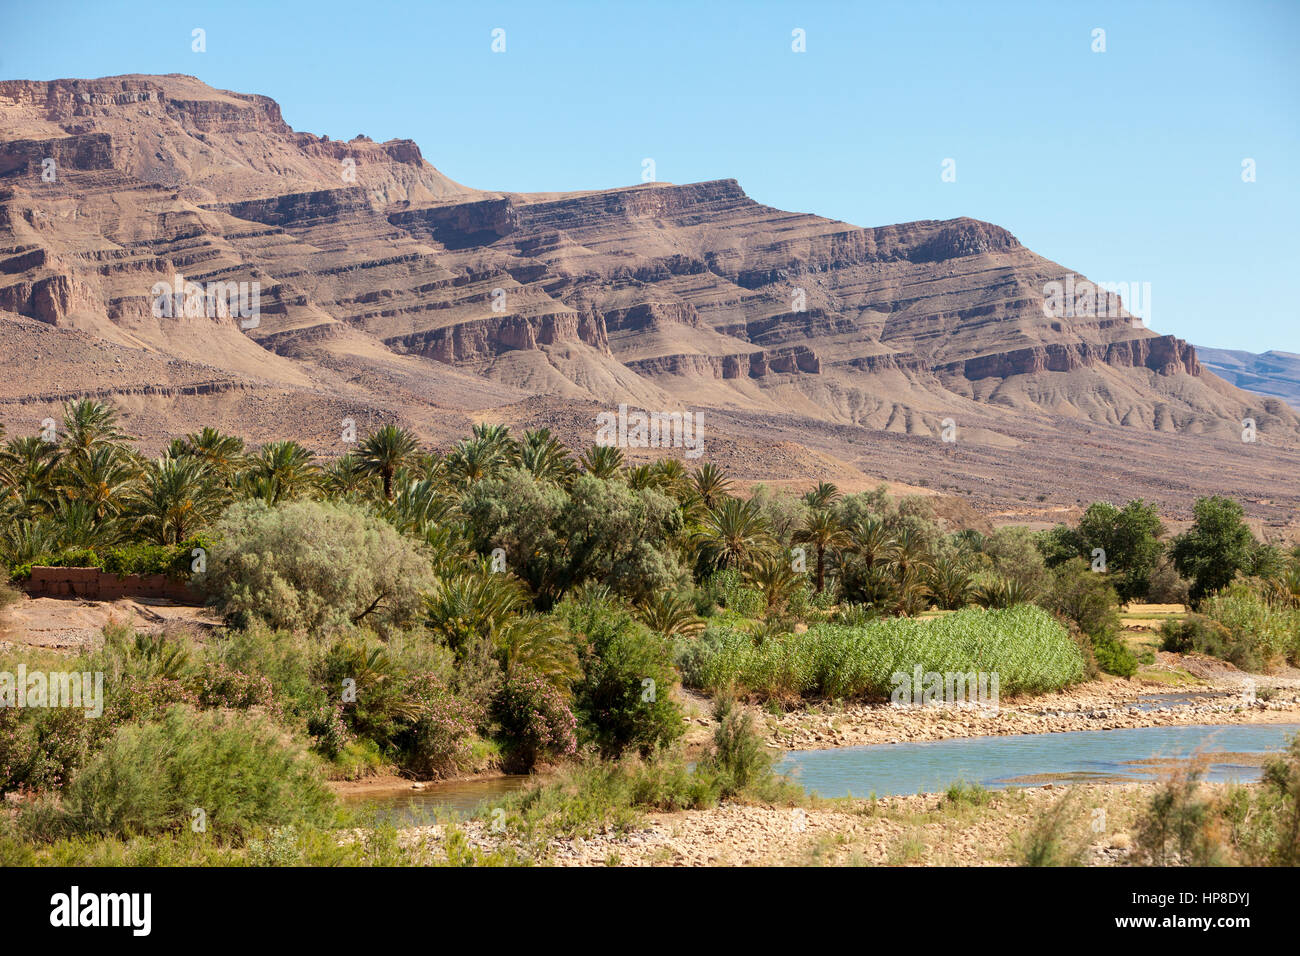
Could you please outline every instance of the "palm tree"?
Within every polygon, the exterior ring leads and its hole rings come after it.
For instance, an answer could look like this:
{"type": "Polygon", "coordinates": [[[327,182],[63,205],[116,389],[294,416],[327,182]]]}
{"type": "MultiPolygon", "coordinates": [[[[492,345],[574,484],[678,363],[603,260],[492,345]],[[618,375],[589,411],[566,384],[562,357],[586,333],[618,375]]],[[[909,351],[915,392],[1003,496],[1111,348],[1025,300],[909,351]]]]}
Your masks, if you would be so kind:
{"type": "Polygon", "coordinates": [[[0,523],[0,558],[11,566],[30,563],[42,555],[50,555],[62,550],[58,524],[50,518],[24,518],[0,523]]]}
{"type": "Polygon", "coordinates": [[[437,482],[427,479],[417,481],[411,480],[400,482],[396,496],[379,511],[383,517],[404,533],[422,536],[432,526],[447,523],[455,503],[455,498],[446,495],[437,482]]]}
{"type": "Polygon", "coordinates": [[[140,487],[128,501],[128,508],[136,517],[136,525],[160,544],[179,544],[217,516],[225,505],[225,497],[208,466],[194,456],[159,458],[147,467],[140,487]]]}
{"type": "Polygon", "coordinates": [[[384,498],[391,501],[393,497],[393,478],[398,469],[410,462],[418,449],[418,443],[414,435],[405,429],[389,424],[366,437],[360,446],[358,461],[363,471],[381,476],[384,498]]]}
{"type": "Polygon", "coordinates": [[[360,461],[353,454],[349,453],[338,458],[322,472],[321,487],[325,494],[331,498],[346,499],[373,492],[375,476],[361,465],[360,461]]]}
{"type": "Polygon", "coordinates": [[[867,569],[871,570],[879,564],[887,563],[897,547],[895,540],[882,519],[874,515],[865,515],[849,531],[850,539],[849,550],[859,556],[867,569]]]}
{"type": "Polygon", "coordinates": [[[679,501],[683,501],[690,495],[692,488],[690,476],[681,460],[677,458],[666,457],[658,460],[651,468],[659,474],[661,487],[679,501]]]}
{"type": "Polygon", "coordinates": [[[840,496],[840,492],[834,484],[823,481],[803,496],[803,501],[811,508],[820,510],[829,508],[840,496]]]}
{"type": "Polygon", "coordinates": [[[530,614],[522,617],[507,618],[496,631],[495,642],[503,657],[506,673],[531,672],[541,676],[567,696],[571,685],[581,673],[576,652],[564,627],[550,617],[530,614]]]}
{"type": "Polygon", "coordinates": [[[0,480],[10,497],[29,515],[49,510],[55,495],[54,480],[61,456],[58,446],[37,436],[9,439],[0,455],[0,480]]]}
{"type": "Polygon", "coordinates": [[[759,589],[765,596],[768,613],[785,606],[801,585],[801,575],[794,570],[791,555],[787,552],[759,552],[743,575],[746,582],[759,589]]]}
{"type": "Polygon", "coordinates": [[[596,478],[603,480],[609,480],[618,475],[624,463],[624,456],[622,451],[614,446],[594,445],[580,458],[580,463],[584,471],[596,478]]]}
{"type": "Polygon", "coordinates": [[[637,608],[637,617],[650,628],[667,638],[695,634],[704,628],[704,622],[696,615],[694,605],[685,596],[662,591],[654,594],[643,601],[637,608]]]}
{"type": "Polygon", "coordinates": [[[314,490],[319,477],[320,469],[314,462],[314,454],[294,441],[269,442],[260,449],[258,455],[250,460],[248,470],[245,474],[245,491],[274,505],[314,490]]]}
{"type": "Polygon", "coordinates": [[[900,575],[905,574],[911,569],[926,570],[931,562],[929,551],[925,541],[913,528],[904,528],[895,538],[890,564],[900,575]]]}
{"type": "Polygon", "coordinates": [[[446,457],[445,466],[448,479],[455,486],[465,488],[479,481],[493,476],[509,462],[508,451],[495,437],[464,439],[457,444],[446,457]]]}
{"type": "Polygon", "coordinates": [[[566,447],[551,435],[549,429],[544,429],[526,431],[520,451],[520,459],[522,467],[531,473],[535,480],[553,482],[565,486],[576,471],[576,466],[566,447]]]}
{"type": "Polygon", "coordinates": [[[732,483],[718,467],[711,462],[707,462],[693,472],[692,477],[694,488],[706,508],[712,509],[724,498],[729,494],[732,483]]]}
{"type": "Polygon", "coordinates": [[[804,527],[796,531],[793,537],[795,542],[809,543],[815,547],[817,556],[816,579],[816,592],[820,594],[824,591],[825,572],[825,556],[827,548],[839,548],[849,546],[852,542],[852,538],[842,526],[833,511],[828,508],[820,507],[810,511],[806,516],[804,527]]]}
{"type": "Polygon", "coordinates": [[[97,549],[114,546],[124,537],[120,521],[114,517],[101,518],[96,515],[93,507],[88,501],[61,499],[55,503],[49,520],[57,533],[59,550],[78,548],[97,549]]]}
{"type": "Polygon", "coordinates": [[[211,427],[205,427],[200,432],[188,434],[184,441],[188,454],[192,454],[207,463],[214,475],[218,476],[228,487],[231,483],[234,475],[243,462],[244,454],[244,441],[240,437],[225,434],[211,427]]]}
{"type": "Polygon", "coordinates": [[[1019,604],[1031,602],[1034,597],[1034,590],[1020,579],[999,577],[976,589],[974,595],[975,602],[985,608],[998,609],[1012,607],[1019,604]]]}
{"type": "Polygon", "coordinates": [[[125,442],[128,438],[118,427],[118,416],[116,410],[106,403],[93,401],[89,399],[83,399],[63,405],[64,432],[63,445],[69,455],[87,454],[96,445],[125,442]]]}
{"type": "Polygon", "coordinates": [[[938,607],[945,610],[955,610],[964,607],[971,602],[975,589],[972,575],[966,559],[962,556],[941,556],[935,559],[929,570],[927,583],[938,607]]]}
{"type": "Polygon", "coordinates": [[[58,488],[68,500],[85,502],[97,521],[121,512],[123,496],[131,489],[141,470],[122,446],[114,444],[98,444],[67,460],[69,464],[59,471],[57,479],[58,488]]]}
{"type": "Polygon", "coordinates": [[[508,425],[500,424],[492,424],[480,423],[472,426],[471,433],[473,439],[480,441],[497,450],[506,464],[514,464],[518,461],[519,448],[517,443],[510,437],[508,425]]]}
{"type": "Polygon", "coordinates": [[[438,580],[432,592],[425,599],[428,625],[446,640],[447,644],[459,653],[476,637],[496,638],[500,630],[523,610],[527,603],[526,593],[518,582],[504,574],[475,572],[458,574],[438,580]]]}
{"type": "Polygon", "coordinates": [[[720,569],[732,567],[744,569],[755,555],[771,547],[773,543],[765,518],[755,502],[728,497],[718,506],[707,511],[695,536],[704,549],[710,563],[720,569]]]}
{"type": "Polygon", "coordinates": [[[634,490],[646,490],[661,487],[664,481],[662,474],[656,470],[652,464],[643,464],[638,466],[627,469],[624,474],[628,487],[634,490]]]}

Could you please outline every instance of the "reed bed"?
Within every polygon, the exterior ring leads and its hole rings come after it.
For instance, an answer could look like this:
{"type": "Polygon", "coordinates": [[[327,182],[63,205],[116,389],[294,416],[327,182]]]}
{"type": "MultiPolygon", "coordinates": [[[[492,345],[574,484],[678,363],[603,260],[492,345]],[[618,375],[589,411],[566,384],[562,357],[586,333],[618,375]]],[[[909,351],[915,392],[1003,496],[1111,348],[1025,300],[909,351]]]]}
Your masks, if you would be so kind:
{"type": "Polygon", "coordinates": [[[818,624],[801,634],[788,634],[759,640],[730,626],[711,628],[691,670],[690,681],[709,693],[727,688],[763,699],[818,698],[888,700],[895,685],[892,676],[899,671],[912,674],[917,664],[926,672],[996,673],[1001,695],[1041,693],[1059,689],[1084,677],[1084,664],[1081,652],[1064,627],[1043,609],[1028,604],[1000,610],[966,609],[937,619],[893,618],[858,626],[818,624]]]}

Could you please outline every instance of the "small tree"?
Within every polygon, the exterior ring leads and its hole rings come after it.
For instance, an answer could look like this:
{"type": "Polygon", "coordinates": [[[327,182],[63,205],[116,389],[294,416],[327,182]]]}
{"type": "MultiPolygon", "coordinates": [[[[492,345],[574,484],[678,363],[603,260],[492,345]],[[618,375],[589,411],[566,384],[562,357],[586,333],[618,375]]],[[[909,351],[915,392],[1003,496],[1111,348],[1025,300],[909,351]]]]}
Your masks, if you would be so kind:
{"type": "Polygon", "coordinates": [[[1175,538],[1172,553],[1179,573],[1192,580],[1190,596],[1196,604],[1207,595],[1224,587],[1242,570],[1251,567],[1254,539],[1244,520],[1244,509],[1236,500],[1219,496],[1199,498],[1194,507],[1195,522],[1191,529],[1175,538]]]}

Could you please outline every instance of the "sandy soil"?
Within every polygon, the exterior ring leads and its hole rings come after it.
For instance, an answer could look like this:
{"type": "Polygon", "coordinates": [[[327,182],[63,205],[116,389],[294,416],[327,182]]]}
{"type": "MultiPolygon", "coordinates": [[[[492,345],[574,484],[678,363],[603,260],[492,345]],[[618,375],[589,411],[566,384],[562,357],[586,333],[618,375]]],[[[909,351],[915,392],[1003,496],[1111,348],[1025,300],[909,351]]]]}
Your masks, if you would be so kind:
{"type": "Polygon", "coordinates": [[[82,650],[101,640],[104,626],[115,621],[127,624],[142,632],[155,633],[175,627],[189,628],[198,636],[221,626],[221,620],[208,609],[177,604],[163,600],[125,599],[114,601],[93,601],[71,598],[24,598],[0,612],[0,639],[15,644],[52,649],[82,650]]]}

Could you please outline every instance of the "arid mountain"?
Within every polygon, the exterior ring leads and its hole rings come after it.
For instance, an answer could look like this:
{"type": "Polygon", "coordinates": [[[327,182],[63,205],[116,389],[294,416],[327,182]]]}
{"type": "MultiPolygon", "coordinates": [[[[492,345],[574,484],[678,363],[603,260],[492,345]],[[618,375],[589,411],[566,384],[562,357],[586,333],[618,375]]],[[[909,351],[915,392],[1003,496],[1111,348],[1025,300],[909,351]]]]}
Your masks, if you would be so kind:
{"type": "Polygon", "coordinates": [[[1273,350],[1260,354],[1237,350],[1196,347],[1204,366],[1240,388],[1258,394],[1283,398],[1295,409],[1300,409],[1300,355],[1283,351],[1273,350]]]}
{"type": "Polygon", "coordinates": [[[1088,304],[1085,279],[1027,249],[1000,226],[969,219],[864,228],[756,204],[734,180],[559,194],[518,194],[469,190],[440,174],[410,141],[332,141],[290,129],[269,98],[214,90],[191,77],[171,75],[0,84],[0,420],[13,432],[29,432],[67,396],[112,397],[147,444],[206,423],[241,432],[254,441],[291,436],[338,454],[341,421],[399,420],[444,445],[476,419],[552,427],[577,446],[593,443],[596,413],[618,407],[704,412],[707,452],[744,478],[804,482],[826,477],[852,488],[886,478],[1000,508],[1004,518],[1051,520],[1093,498],[1143,494],[1184,513],[1196,493],[1227,490],[1243,496],[1256,517],[1279,528],[1296,519],[1300,419],[1283,401],[1242,391],[1202,367],[1193,346],[1142,327],[1112,295],[1088,304]],[[228,307],[241,287],[256,316],[228,307]],[[1256,421],[1257,441],[1240,440],[1246,418],[1256,421]]]}

